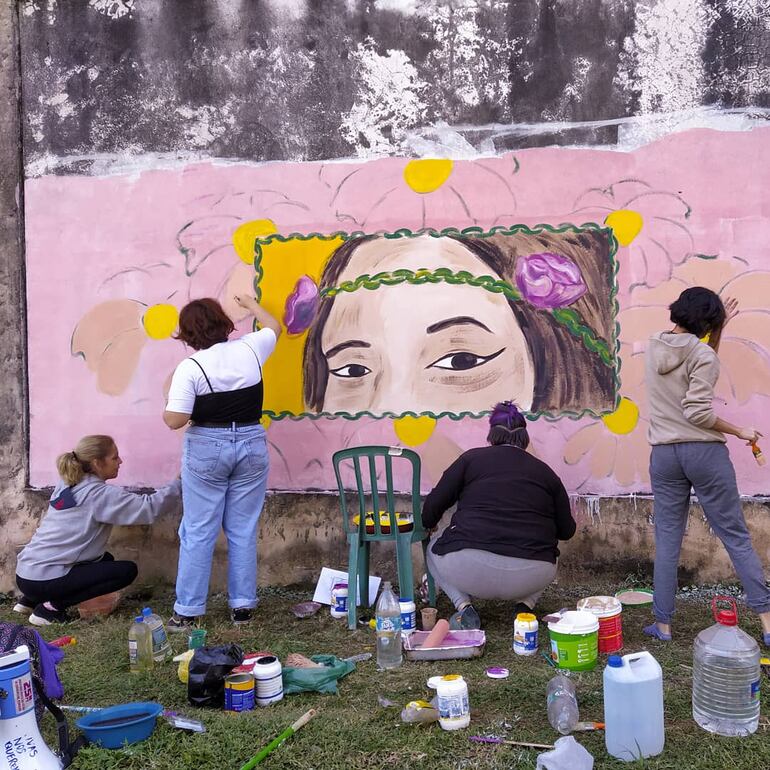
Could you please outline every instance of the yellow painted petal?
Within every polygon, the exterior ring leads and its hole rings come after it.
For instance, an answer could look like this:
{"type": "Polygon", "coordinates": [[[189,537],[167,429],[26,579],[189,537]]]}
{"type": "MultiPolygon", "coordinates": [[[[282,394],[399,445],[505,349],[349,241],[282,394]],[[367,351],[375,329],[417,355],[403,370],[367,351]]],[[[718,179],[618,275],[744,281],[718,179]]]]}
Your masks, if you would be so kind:
{"type": "Polygon", "coordinates": [[[420,159],[410,161],[405,167],[403,173],[406,184],[414,191],[421,194],[433,192],[446,182],[452,172],[453,161],[449,159],[420,159]]]}
{"type": "Polygon", "coordinates": [[[274,222],[269,219],[260,219],[247,222],[241,225],[233,232],[232,239],[233,245],[238,255],[243,262],[250,265],[254,263],[254,248],[256,238],[269,236],[277,232],[277,228],[274,222]]]}
{"type": "Polygon", "coordinates": [[[142,321],[145,331],[150,338],[155,339],[165,339],[171,336],[177,327],[179,315],[177,308],[169,304],[156,304],[148,307],[144,315],[142,321]]]}
{"type": "Polygon", "coordinates": [[[395,419],[393,422],[394,429],[397,436],[402,442],[408,446],[417,446],[428,440],[434,431],[436,424],[436,419],[429,416],[420,416],[416,417],[408,415],[403,417],[395,419]]]}
{"type": "Polygon", "coordinates": [[[607,428],[613,433],[620,435],[632,432],[638,423],[639,415],[639,408],[634,402],[627,398],[623,397],[617,409],[610,414],[606,415],[601,418],[607,428]]]}
{"type": "Polygon", "coordinates": [[[611,227],[620,245],[627,246],[634,240],[641,230],[643,225],[643,217],[636,211],[623,209],[615,211],[608,215],[604,220],[607,225],[611,227]]]}

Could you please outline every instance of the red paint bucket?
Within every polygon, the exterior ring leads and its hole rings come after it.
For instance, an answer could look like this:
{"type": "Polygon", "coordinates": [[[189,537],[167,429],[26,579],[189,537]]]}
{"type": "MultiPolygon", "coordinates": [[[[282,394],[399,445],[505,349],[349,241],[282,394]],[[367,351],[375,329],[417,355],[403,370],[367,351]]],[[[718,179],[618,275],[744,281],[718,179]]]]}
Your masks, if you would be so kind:
{"type": "Polygon", "coordinates": [[[622,623],[622,604],[616,597],[608,596],[594,596],[579,600],[577,609],[592,613],[599,620],[598,643],[598,650],[600,654],[610,654],[618,652],[623,646],[622,623]]]}

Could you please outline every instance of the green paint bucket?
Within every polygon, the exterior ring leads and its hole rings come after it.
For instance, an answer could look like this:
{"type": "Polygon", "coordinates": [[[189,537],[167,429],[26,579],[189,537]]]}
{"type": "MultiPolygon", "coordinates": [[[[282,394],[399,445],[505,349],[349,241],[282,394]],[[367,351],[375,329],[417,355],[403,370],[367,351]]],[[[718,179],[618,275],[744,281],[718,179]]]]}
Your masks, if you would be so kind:
{"type": "Polygon", "coordinates": [[[568,611],[563,613],[558,621],[548,623],[548,627],[551,644],[551,657],[559,668],[575,671],[583,671],[592,670],[596,665],[598,657],[598,639],[599,621],[592,613],[584,611],[568,611]]]}

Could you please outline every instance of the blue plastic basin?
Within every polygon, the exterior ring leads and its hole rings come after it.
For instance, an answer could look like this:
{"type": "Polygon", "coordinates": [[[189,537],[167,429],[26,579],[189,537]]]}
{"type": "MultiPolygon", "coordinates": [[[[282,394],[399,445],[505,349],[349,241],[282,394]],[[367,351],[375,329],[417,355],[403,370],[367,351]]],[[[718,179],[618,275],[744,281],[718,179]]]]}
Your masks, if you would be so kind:
{"type": "Polygon", "coordinates": [[[135,702],[101,709],[87,714],[75,722],[90,742],[108,749],[119,748],[126,744],[132,744],[147,739],[154,731],[157,717],[164,710],[161,705],[151,702],[135,702]]]}

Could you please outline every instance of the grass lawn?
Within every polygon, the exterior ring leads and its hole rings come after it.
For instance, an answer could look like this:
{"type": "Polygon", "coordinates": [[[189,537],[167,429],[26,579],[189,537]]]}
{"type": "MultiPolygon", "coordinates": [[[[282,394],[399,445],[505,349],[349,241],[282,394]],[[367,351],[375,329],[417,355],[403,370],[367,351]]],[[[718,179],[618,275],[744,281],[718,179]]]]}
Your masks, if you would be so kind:
{"type": "MultiPolygon", "coordinates": [[[[537,751],[504,746],[477,745],[468,740],[468,735],[496,735],[516,740],[551,744],[558,736],[546,722],[545,685],[554,672],[541,657],[521,658],[511,652],[512,622],[507,605],[479,604],[488,639],[485,654],[478,660],[440,663],[405,663],[399,670],[378,673],[374,659],[358,664],[355,671],[339,682],[339,695],[304,694],[289,696],[271,707],[237,715],[188,707],[185,687],[177,680],[175,664],[168,663],[148,674],[130,675],[127,663],[127,632],[131,617],[146,603],[140,596],[127,597],[116,614],[106,620],[42,629],[47,640],[68,633],[78,636],[78,645],[69,648],[60,669],[68,704],[105,706],[135,700],[152,700],[205,721],[207,734],[194,735],[175,730],[161,720],[149,741],[116,751],[87,747],[72,766],[81,770],[235,770],[310,707],[318,708],[318,716],[261,764],[264,768],[335,770],[387,768],[535,768],[537,751]],[[448,733],[433,725],[403,725],[400,720],[400,707],[411,699],[431,697],[425,683],[430,675],[461,673],[469,683],[472,720],[469,729],[448,733]],[[512,673],[507,680],[489,680],[483,671],[491,665],[505,665],[512,673]],[[399,708],[379,706],[378,694],[399,704],[399,708]]],[[[770,745],[762,725],[754,736],[741,739],[718,738],[700,730],[691,718],[691,660],[694,634],[712,623],[708,601],[679,601],[675,641],[667,645],[643,638],[640,627],[651,619],[649,607],[624,610],[625,653],[648,648],[664,668],[667,746],[660,756],[629,766],[673,770],[770,769],[770,745]]],[[[231,628],[224,602],[213,600],[207,624],[210,644],[235,641],[247,651],[270,649],[283,660],[287,653],[349,655],[374,650],[374,633],[366,628],[348,633],[344,621],[333,620],[325,607],[313,618],[298,621],[289,611],[291,605],[310,596],[305,589],[264,590],[254,625],[245,631],[231,628]]],[[[580,587],[563,580],[545,594],[537,608],[540,615],[572,604],[581,596],[606,592],[609,586],[585,579],[580,587]]],[[[582,719],[602,720],[602,665],[594,671],[575,676],[582,719]]],[[[578,734],[577,739],[594,755],[596,768],[629,767],[606,754],[602,732],[578,734]]],[[[151,605],[163,616],[170,614],[170,595],[156,593],[151,605]]],[[[757,637],[758,621],[744,612],[740,626],[757,637]]],[[[0,606],[2,620],[17,620],[7,601],[0,606]]],[[[439,616],[448,617],[449,608],[443,596],[439,603],[439,616]]],[[[186,639],[171,637],[177,653],[186,646],[186,639]]],[[[53,746],[52,720],[47,716],[46,736],[53,746]]],[[[547,633],[541,631],[540,646],[547,649],[547,633]]],[[[768,702],[763,690],[763,714],[768,702]]]]}

